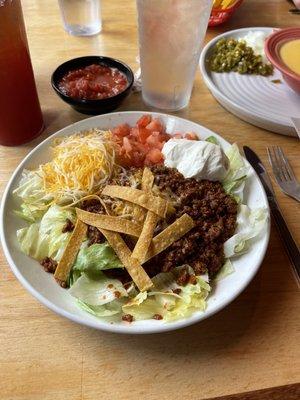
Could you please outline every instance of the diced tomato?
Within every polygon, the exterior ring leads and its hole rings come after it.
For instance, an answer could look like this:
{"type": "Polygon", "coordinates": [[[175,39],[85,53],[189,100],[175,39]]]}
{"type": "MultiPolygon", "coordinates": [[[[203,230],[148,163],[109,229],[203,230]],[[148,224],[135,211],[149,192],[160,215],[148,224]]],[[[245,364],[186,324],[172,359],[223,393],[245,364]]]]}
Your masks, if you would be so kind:
{"type": "Polygon", "coordinates": [[[137,122],[137,124],[136,122],[137,127],[141,128],[145,128],[149,123],[150,125],[150,123],[152,119],[151,115],[143,115],[137,122]]]}
{"type": "Polygon", "coordinates": [[[188,133],[186,133],[184,137],[189,140],[199,140],[198,136],[194,133],[192,132],[188,133]]]}
{"type": "Polygon", "coordinates": [[[128,124],[122,124],[112,130],[113,135],[115,135],[119,137],[123,137],[129,135],[130,133],[130,128],[128,124]]]}
{"type": "Polygon", "coordinates": [[[129,135],[133,140],[137,140],[135,139],[138,138],[139,134],[139,128],[137,127],[133,127],[130,129],[130,133],[129,135]]]}
{"type": "Polygon", "coordinates": [[[161,142],[159,140],[158,136],[153,134],[148,137],[146,141],[149,146],[155,148],[159,147],[158,146],[161,142]]]}
{"type": "Polygon", "coordinates": [[[160,133],[163,132],[164,128],[160,120],[156,118],[157,119],[154,119],[145,127],[151,131],[156,131],[160,133]]]}
{"type": "Polygon", "coordinates": [[[126,167],[134,166],[137,167],[142,167],[145,165],[155,165],[163,162],[163,156],[161,151],[165,142],[169,140],[171,136],[166,133],[163,125],[159,119],[152,119],[151,115],[144,115],[139,119],[134,127],[131,127],[126,124],[123,124],[117,127],[112,130],[113,136],[113,140],[116,145],[117,162],[126,167]]]}
{"type": "Polygon", "coordinates": [[[141,128],[141,126],[138,130],[138,133],[139,139],[141,143],[145,143],[150,135],[151,135],[151,131],[145,128],[141,128]]]}
{"type": "Polygon", "coordinates": [[[145,160],[145,164],[148,165],[154,164],[158,164],[163,162],[163,156],[160,150],[154,148],[150,150],[149,151],[146,156],[145,160]]]}
{"type": "Polygon", "coordinates": [[[149,146],[147,143],[143,144],[144,143],[135,142],[134,145],[136,150],[140,151],[145,156],[149,150],[150,147],[149,146]]]}
{"type": "Polygon", "coordinates": [[[165,142],[169,140],[169,139],[173,137],[166,133],[160,133],[159,138],[159,139],[161,142],[165,142]]]}

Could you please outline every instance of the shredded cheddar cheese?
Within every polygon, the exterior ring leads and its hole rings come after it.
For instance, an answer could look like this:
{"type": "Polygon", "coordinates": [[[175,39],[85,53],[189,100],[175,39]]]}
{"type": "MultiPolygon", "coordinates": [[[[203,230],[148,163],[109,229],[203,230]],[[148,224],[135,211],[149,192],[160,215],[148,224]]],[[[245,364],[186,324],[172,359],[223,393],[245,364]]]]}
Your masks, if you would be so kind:
{"type": "Polygon", "coordinates": [[[111,138],[112,136],[110,131],[102,131],[94,129],[58,139],[54,142],[53,151],[53,160],[40,166],[39,171],[43,179],[43,183],[45,192],[52,195],[56,202],[67,200],[75,201],[83,196],[97,192],[101,187],[111,176],[116,165],[114,147],[111,138]]]}

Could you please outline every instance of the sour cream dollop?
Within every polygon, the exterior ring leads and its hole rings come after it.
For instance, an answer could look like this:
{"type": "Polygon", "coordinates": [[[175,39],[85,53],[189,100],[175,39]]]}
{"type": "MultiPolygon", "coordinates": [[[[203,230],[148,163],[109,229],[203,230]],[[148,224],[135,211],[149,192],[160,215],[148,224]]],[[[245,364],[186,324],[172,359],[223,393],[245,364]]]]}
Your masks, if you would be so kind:
{"type": "Polygon", "coordinates": [[[175,168],[186,178],[194,178],[198,180],[202,180],[205,179],[213,181],[221,181],[225,176],[229,167],[229,161],[227,157],[220,146],[206,141],[198,141],[183,139],[171,139],[164,144],[162,151],[165,159],[164,164],[166,167],[175,168]]]}

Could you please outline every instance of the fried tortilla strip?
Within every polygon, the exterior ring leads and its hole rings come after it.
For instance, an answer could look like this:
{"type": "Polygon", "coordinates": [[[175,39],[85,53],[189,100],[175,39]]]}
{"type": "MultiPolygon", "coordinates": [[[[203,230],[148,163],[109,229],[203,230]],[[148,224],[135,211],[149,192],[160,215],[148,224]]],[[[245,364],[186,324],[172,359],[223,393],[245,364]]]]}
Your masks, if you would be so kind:
{"type": "Polygon", "coordinates": [[[160,253],[168,247],[173,243],[178,240],[193,228],[195,224],[192,218],[188,214],[184,214],[165,229],[163,231],[153,238],[152,242],[145,258],[143,262],[147,261],[156,255],[160,253]]]}
{"type": "MultiPolygon", "coordinates": [[[[142,182],[141,187],[142,185],[142,191],[150,191],[153,185],[154,181],[154,176],[149,168],[145,167],[147,168],[144,168],[142,178],[142,182]]],[[[146,214],[146,210],[142,207],[138,205],[135,205],[133,213],[134,219],[136,221],[144,222],[145,220],[146,214]]]]}
{"type": "Polygon", "coordinates": [[[134,248],[132,255],[132,257],[137,259],[141,263],[145,258],[151,243],[153,236],[153,234],[159,218],[156,214],[148,210],[142,231],[140,236],[134,248]]]}
{"type": "Polygon", "coordinates": [[[112,216],[94,213],[89,212],[76,208],[77,217],[82,221],[87,224],[98,228],[99,229],[106,229],[115,232],[117,232],[138,237],[140,236],[142,230],[142,226],[132,221],[116,216],[112,216]]]}
{"type": "Polygon", "coordinates": [[[54,274],[54,278],[61,283],[66,283],[71,269],[81,245],[86,235],[87,231],[87,225],[78,218],[74,229],[72,233],[59,263],[54,274]]]}
{"type": "Polygon", "coordinates": [[[115,252],[119,258],[122,263],[125,267],[140,291],[144,291],[152,287],[153,283],[145,271],[137,260],[131,257],[131,252],[130,250],[122,238],[118,233],[103,229],[101,229],[102,234],[104,235],[108,242],[115,252]]]}
{"type": "MultiPolygon", "coordinates": [[[[142,231],[140,236],[133,251],[132,257],[137,259],[140,262],[142,262],[146,256],[148,250],[152,240],[154,231],[157,223],[159,219],[158,215],[152,212],[153,211],[148,211],[146,217],[142,231]]],[[[142,180],[142,190],[150,192],[153,185],[154,180],[154,176],[149,168],[144,168],[142,180]]]]}
{"type": "Polygon", "coordinates": [[[142,190],[136,189],[130,187],[126,187],[114,185],[108,185],[102,190],[102,195],[107,195],[111,197],[119,198],[133,203],[143,207],[153,212],[163,218],[165,217],[168,207],[168,202],[161,198],[148,193],[143,192],[142,190]]]}
{"type": "Polygon", "coordinates": [[[140,206],[135,204],[134,206],[133,213],[133,219],[139,223],[144,223],[145,218],[147,211],[146,209],[140,206]]]}

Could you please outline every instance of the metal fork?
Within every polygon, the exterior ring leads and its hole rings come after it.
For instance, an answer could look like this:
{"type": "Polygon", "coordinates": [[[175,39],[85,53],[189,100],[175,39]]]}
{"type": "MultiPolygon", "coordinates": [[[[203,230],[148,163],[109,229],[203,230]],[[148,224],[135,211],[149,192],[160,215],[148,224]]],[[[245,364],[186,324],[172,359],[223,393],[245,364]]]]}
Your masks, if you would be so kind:
{"type": "Polygon", "coordinates": [[[277,146],[273,146],[271,147],[267,147],[268,157],[277,183],[281,189],[284,193],[300,202],[300,185],[296,178],[287,158],[284,153],[281,147],[277,146]]]}

